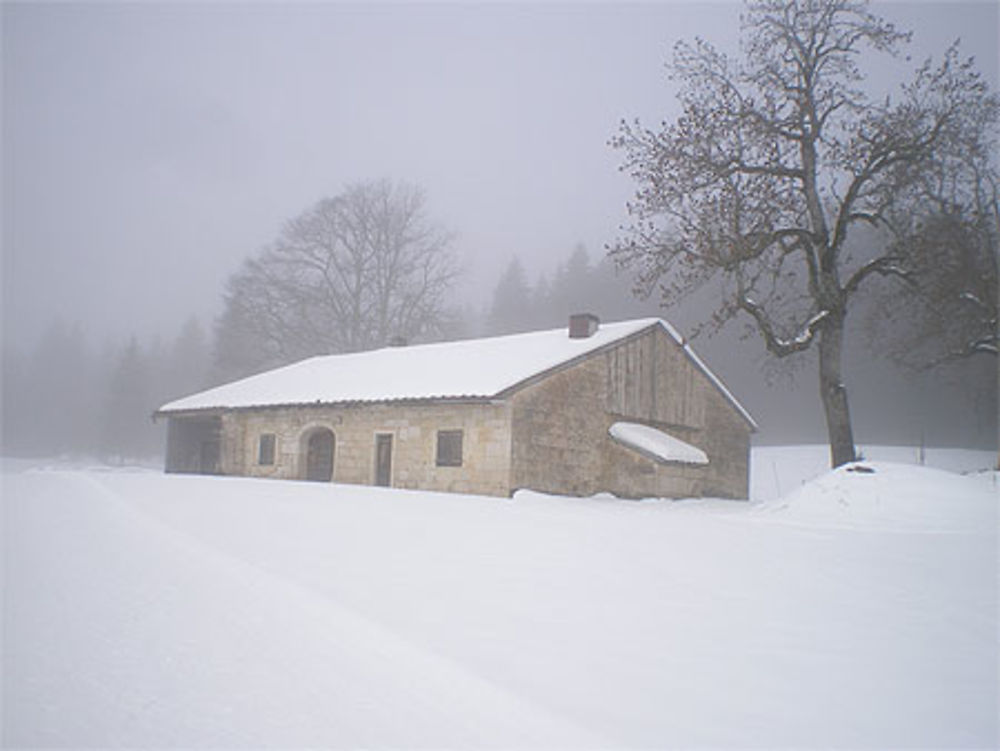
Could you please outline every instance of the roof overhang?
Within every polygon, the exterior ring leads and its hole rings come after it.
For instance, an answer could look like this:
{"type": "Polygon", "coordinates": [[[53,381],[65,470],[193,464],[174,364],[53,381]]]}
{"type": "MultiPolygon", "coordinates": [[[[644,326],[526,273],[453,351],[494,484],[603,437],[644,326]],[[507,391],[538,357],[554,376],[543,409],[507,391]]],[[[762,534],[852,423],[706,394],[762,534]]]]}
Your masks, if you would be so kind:
{"type": "Polygon", "coordinates": [[[709,459],[706,453],[697,447],[656,428],[638,423],[621,421],[614,423],[609,429],[610,436],[617,442],[659,463],[703,466],[709,464],[709,459]]]}

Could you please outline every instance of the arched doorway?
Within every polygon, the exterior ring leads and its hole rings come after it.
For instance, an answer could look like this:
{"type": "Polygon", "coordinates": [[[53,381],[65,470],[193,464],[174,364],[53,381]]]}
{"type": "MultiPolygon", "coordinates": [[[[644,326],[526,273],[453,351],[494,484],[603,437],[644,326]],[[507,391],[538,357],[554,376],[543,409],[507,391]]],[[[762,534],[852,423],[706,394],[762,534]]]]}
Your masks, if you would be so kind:
{"type": "Polygon", "coordinates": [[[318,428],[309,434],[305,442],[305,479],[311,481],[330,482],[333,474],[335,437],[331,430],[324,428],[318,428]]]}

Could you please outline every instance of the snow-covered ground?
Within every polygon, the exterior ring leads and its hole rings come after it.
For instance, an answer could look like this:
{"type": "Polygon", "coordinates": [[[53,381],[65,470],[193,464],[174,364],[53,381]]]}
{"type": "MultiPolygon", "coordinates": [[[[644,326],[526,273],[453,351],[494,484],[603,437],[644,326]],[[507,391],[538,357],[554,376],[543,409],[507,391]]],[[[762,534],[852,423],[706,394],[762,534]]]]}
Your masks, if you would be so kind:
{"type": "MultiPolygon", "coordinates": [[[[824,472],[823,446],[755,449],[752,502],[580,500],[519,493],[513,500],[345,486],[4,463],[3,740],[5,747],[637,747],[996,747],[998,702],[997,491],[995,474],[960,475],[917,465],[914,449],[865,449],[867,471],[824,472]]],[[[991,466],[995,453],[927,451],[927,464],[966,471],[991,466]]]]}

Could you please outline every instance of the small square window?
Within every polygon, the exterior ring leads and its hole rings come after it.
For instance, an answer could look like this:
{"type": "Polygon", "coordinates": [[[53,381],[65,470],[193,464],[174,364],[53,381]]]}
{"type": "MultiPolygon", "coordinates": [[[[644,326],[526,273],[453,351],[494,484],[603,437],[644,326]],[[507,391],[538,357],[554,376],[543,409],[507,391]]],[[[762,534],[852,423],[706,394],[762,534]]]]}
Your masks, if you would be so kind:
{"type": "Polygon", "coordinates": [[[275,434],[268,433],[266,434],[261,434],[259,438],[258,453],[258,465],[273,465],[275,460],[275,451],[276,439],[275,434]]]}
{"type": "Polygon", "coordinates": [[[463,438],[463,430],[443,430],[437,432],[437,457],[436,462],[437,466],[462,466],[463,438]]]}

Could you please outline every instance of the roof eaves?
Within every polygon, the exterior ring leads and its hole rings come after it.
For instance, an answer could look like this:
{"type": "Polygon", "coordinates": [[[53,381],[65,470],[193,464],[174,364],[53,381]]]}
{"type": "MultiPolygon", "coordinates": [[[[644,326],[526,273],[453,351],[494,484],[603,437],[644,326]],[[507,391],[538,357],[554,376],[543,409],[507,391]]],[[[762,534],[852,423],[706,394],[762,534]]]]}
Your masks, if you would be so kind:
{"type": "Polygon", "coordinates": [[[322,400],[251,404],[232,406],[222,406],[218,405],[189,408],[159,409],[153,413],[153,417],[177,417],[257,410],[270,410],[312,407],[331,407],[346,408],[357,406],[380,404],[390,404],[403,406],[414,405],[425,405],[444,402],[451,404],[461,403],[478,404],[494,402],[498,400],[496,396],[464,394],[466,395],[391,398],[375,399],[362,399],[327,401],[322,400]]]}

